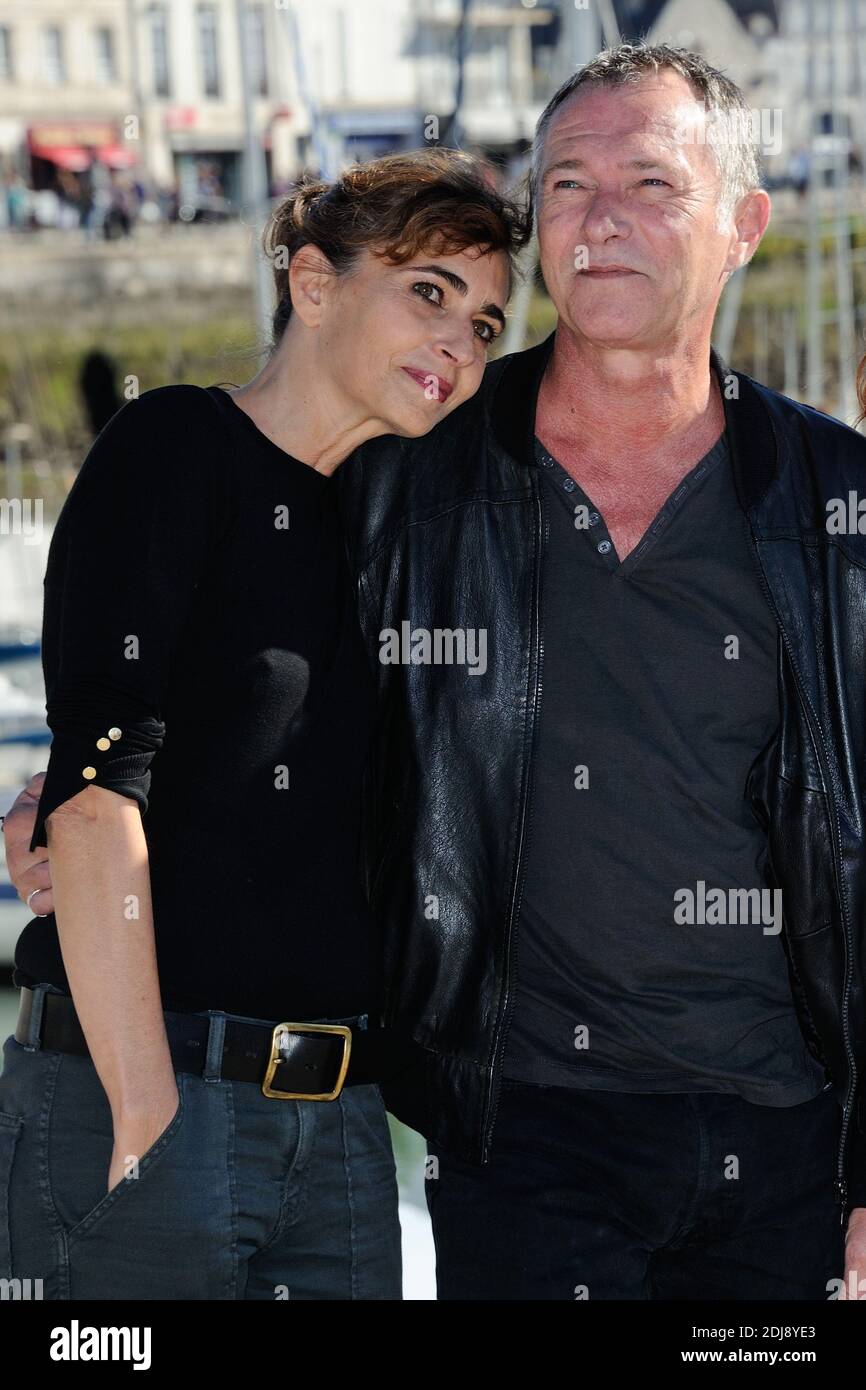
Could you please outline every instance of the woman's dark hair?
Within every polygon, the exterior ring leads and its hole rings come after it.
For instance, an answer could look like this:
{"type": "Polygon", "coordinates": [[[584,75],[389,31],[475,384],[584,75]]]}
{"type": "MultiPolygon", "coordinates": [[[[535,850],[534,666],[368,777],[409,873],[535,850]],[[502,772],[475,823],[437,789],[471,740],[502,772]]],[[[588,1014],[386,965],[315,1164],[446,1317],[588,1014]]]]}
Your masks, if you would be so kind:
{"type": "Polygon", "coordinates": [[[506,250],[513,270],[515,253],[529,240],[530,230],[524,211],[515,202],[494,190],[492,169],[481,160],[458,151],[436,147],[430,150],[394,154],[351,166],[333,184],[306,177],[298,181],[274,211],[264,232],[263,247],[273,266],[277,303],[272,322],[274,346],[278,345],[292,312],[289,288],[289,266],[292,256],[306,244],[314,244],[328,259],[338,274],[347,272],[365,248],[393,264],[403,264],[421,251],[450,255],[475,246],[485,253],[506,250]]]}

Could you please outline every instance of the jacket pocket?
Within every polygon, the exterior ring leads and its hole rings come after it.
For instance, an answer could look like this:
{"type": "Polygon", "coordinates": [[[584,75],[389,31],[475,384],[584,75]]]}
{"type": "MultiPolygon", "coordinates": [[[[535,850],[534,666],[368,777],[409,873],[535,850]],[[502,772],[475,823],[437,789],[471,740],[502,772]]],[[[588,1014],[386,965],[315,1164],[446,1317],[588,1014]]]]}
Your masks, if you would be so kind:
{"type": "Polygon", "coordinates": [[[51,1166],[54,1210],[66,1231],[67,1241],[71,1245],[87,1235],[112,1211],[139,1191],[170,1149],[183,1123],[185,1108],[183,1072],[176,1074],[178,1089],[178,1106],[174,1116],[162,1133],[138,1159],[135,1176],[123,1177],[81,1215],[77,1215],[78,1198],[83,1189],[90,1193],[95,1180],[105,1187],[114,1139],[110,1125],[108,1135],[99,1135],[95,1143],[91,1134],[87,1140],[84,1160],[86,1164],[85,1189],[80,1169],[78,1177],[69,1171],[66,1155],[79,1136],[65,1133],[52,1117],[52,1137],[60,1155],[51,1166]]]}
{"type": "Polygon", "coordinates": [[[23,1119],[0,1112],[0,1278],[12,1279],[11,1235],[10,1226],[10,1193],[12,1169],[17,1142],[23,1126],[23,1119]]]}

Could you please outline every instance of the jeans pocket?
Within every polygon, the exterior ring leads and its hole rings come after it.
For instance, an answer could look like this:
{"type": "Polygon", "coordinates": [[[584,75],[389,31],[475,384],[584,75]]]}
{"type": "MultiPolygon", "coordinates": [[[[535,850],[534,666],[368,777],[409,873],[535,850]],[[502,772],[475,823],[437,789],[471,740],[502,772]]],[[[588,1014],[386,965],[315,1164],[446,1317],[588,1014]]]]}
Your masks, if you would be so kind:
{"type": "Polygon", "coordinates": [[[22,1118],[0,1112],[0,1278],[11,1279],[12,1275],[11,1242],[9,1202],[12,1168],[17,1143],[23,1124],[22,1118]]]}
{"type": "Polygon", "coordinates": [[[177,1071],[178,1106],[174,1116],[165,1129],[137,1160],[134,1172],[121,1178],[108,1192],[104,1191],[113,1148],[113,1130],[109,1110],[107,1123],[103,1114],[101,1124],[93,1125],[91,1116],[79,1129],[58,1107],[57,1096],[54,1104],[51,1129],[54,1153],[49,1165],[54,1209],[66,1232],[67,1241],[70,1246],[89,1233],[107,1214],[140,1190],[164,1158],[181,1128],[185,1114],[184,1073],[177,1071]],[[102,1195],[87,1205],[96,1184],[103,1187],[102,1195]],[[85,1207],[81,1214],[82,1199],[85,1207]]]}

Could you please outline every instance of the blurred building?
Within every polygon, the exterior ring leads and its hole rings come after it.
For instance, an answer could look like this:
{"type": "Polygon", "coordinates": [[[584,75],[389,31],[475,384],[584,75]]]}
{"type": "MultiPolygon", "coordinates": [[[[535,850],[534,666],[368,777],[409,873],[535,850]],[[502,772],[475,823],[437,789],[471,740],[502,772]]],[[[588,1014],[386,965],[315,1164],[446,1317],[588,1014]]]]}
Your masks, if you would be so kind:
{"type": "Polygon", "coordinates": [[[779,20],[776,3],[758,0],[668,0],[659,8],[648,33],[652,42],[663,42],[698,52],[714,65],[719,67],[749,94],[763,84],[767,73],[766,40],[778,30],[779,20]]]}
{"type": "Polygon", "coordinates": [[[789,182],[804,189],[811,160],[820,160],[822,181],[827,179],[839,154],[852,172],[862,172],[866,133],[866,0],[668,0],[658,8],[649,32],[652,39],[698,50],[741,85],[764,133],[773,137],[761,143],[770,183],[789,182]]]}
{"type": "MultiPolygon", "coordinates": [[[[241,51],[237,3],[232,0],[127,0],[128,25],[134,50],[133,90],[135,107],[141,110],[143,157],[148,173],[159,183],[177,182],[181,205],[220,205],[221,199],[232,205],[240,203],[244,131],[241,51]]],[[[269,179],[279,185],[299,168],[298,119],[289,33],[284,14],[272,3],[245,4],[252,125],[264,148],[269,179]]]]}
{"type": "Polygon", "coordinates": [[[119,0],[81,0],[72,14],[62,0],[28,0],[27,7],[0,0],[0,163],[19,172],[35,189],[50,187],[58,171],[76,174],[88,169],[95,150],[107,167],[126,167],[136,160],[136,152],[123,147],[122,121],[130,109],[127,64],[124,48],[123,7],[119,0]]]}
{"type": "MultiPolygon", "coordinates": [[[[459,119],[460,141],[503,160],[523,150],[531,140],[537,120],[558,82],[555,61],[560,24],[560,4],[525,4],[511,0],[478,0],[469,7],[464,45],[463,88],[459,119]]],[[[434,116],[442,125],[454,111],[458,80],[459,29],[463,7],[459,0],[413,0],[414,24],[410,50],[417,70],[417,103],[426,120],[434,116]]]]}
{"type": "MultiPolygon", "coordinates": [[[[236,0],[82,0],[72,9],[62,0],[29,0],[26,7],[0,0],[0,162],[20,172],[34,188],[47,187],[66,173],[83,174],[95,160],[104,167],[134,169],[139,177],[159,185],[178,184],[181,196],[238,199],[244,122],[236,0]]],[[[275,182],[290,177],[304,160],[303,128],[307,117],[296,110],[294,73],[287,17],[274,3],[246,3],[247,36],[254,125],[265,148],[269,170],[275,182]]]]}
{"type": "Polygon", "coordinates": [[[301,86],[311,94],[305,108],[313,151],[323,152],[330,171],[347,159],[364,158],[456,137],[459,143],[505,158],[531,141],[535,122],[553,88],[552,67],[559,26],[558,5],[530,4],[517,0],[474,0],[468,7],[460,0],[366,0],[362,5],[345,0],[297,0],[293,7],[300,37],[301,86]],[[462,97],[458,130],[451,128],[459,93],[462,97]]]}
{"type": "Polygon", "coordinates": [[[855,167],[861,167],[866,136],[866,92],[863,85],[866,72],[866,0],[783,0],[781,29],[775,49],[777,79],[788,127],[787,139],[792,152],[809,150],[820,158],[834,155],[836,142],[841,142],[843,153],[855,167]]]}
{"type": "MultiPolygon", "coordinates": [[[[666,0],[612,0],[622,39],[633,41],[649,35],[653,41],[672,42],[675,46],[693,48],[696,43],[713,39],[721,43],[731,43],[734,55],[741,50],[745,57],[748,47],[743,48],[739,30],[759,40],[779,27],[779,11],[784,0],[666,0]]],[[[727,63],[726,55],[720,62],[727,63]]]]}
{"type": "Polygon", "coordinates": [[[779,5],[773,0],[666,0],[652,26],[650,34],[652,42],[665,42],[697,52],[738,84],[754,113],[754,130],[762,144],[762,153],[768,169],[781,165],[786,158],[783,142],[785,131],[783,115],[771,116],[772,111],[782,112],[782,101],[774,42],[779,30],[779,5]],[[766,112],[762,126],[761,110],[766,112]]]}
{"type": "Polygon", "coordinates": [[[180,203],[213,210],[235,208],[240,200],[245,124],[238,14],[244,8],[251,125],[264,151],[272,191],[277,191],[303,167],[334,174],[346,161],[440,140],[478,149],[506,163],[526,149],[544,103],[568,71],[568,51],[587,56],[601,45],[604,13],[623,39],[663,40],[701,52],[741,84],[752,107],[783,110],[786,156],[809,141],[813,121],[829,135],[831,88],[840,83],[844,135],[857,147],[863,110],[861,74],[866,57],[862,35],[852,37],[866,0],[612,0],[578,9],[572,0],[326,0],[197,0],[79,0],[73,9],[62,0],[0,0],[0,168],[17,170],[33,188],[63,187],[93,168],[131,171],[143,182],[175,190],[180,203]],[[830,33],[830,12],[838,14],[836,38],[830,33]]]}
{"type": "MultiPolygon", "coordinates": [[[[237,0],[82,0],[73,10],[61,0],[28,0],[27,7],[0,0],[0,161],[37,189],[60,186],[94,166],[133,170],[142,181],[177,187],[181,204],[236,203],[240,197],[244,118],[237,0]]],[[[264,147],[271,184],[277,188],[304,167],[319,167],[332,174],[345,161],[436,140],[453,115],[458,91],[461,0],[275,0],[244,0],[253,129],[264,147]]],[[[551,88],[550,65],[557,32],[556,7],[529,5],[517,0],[477,0],[465,28],[461,141],[506,154],[526,142],[551,88]]]]}

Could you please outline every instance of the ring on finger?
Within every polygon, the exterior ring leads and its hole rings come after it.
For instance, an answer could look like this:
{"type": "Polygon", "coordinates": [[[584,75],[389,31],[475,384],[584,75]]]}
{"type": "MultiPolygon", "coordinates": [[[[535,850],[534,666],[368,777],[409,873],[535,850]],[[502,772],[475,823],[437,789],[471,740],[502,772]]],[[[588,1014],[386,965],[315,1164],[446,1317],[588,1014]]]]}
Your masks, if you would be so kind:
{"type": "Polygon", "coordinates": [[[31,899],[38,893],[45,890],[38,888],[36,888],[29,893],[26,902],[27,908],[34,912],[34,915],[38,917],[46,917],[51,914],[42,914],[36,913],[34,909],[31,908],[31,899]]]}

